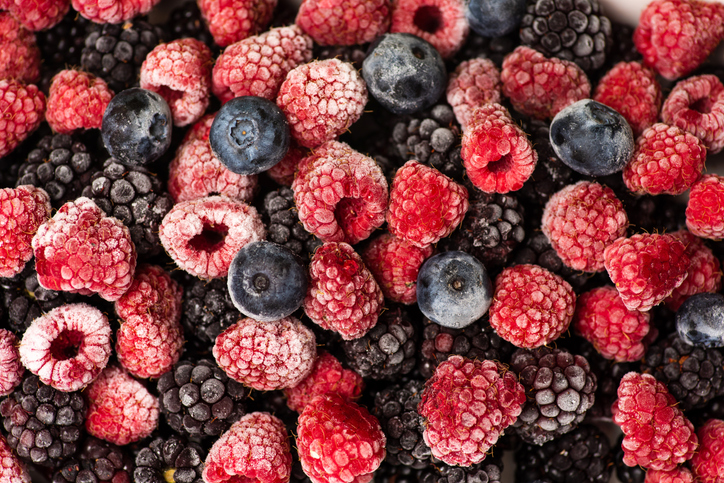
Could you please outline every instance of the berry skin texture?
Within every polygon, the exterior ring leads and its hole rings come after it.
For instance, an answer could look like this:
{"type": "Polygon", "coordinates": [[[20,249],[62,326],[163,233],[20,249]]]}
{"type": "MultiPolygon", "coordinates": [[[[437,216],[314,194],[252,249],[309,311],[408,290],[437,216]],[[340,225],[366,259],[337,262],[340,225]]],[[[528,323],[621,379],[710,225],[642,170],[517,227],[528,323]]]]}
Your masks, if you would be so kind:
{"type": "Polygon", "coordinates": [[[694,454],[691,463],[692,470],[697,482],[706,483],[721,483],[724,479],[724,449],[721,443],[724,438],[724,421],[717,419],[709,419],[705,424],[698,429],[697,434],[700,444],[698,452],[694,454]]]}
{"type": "Polygon", "coordinates": [[[484,460],[487,452],[496,442],[505,429],[516,420],[525,401],[525,391],[514,373],[506,371],[501,364],[488,360],[471,360],[455,354],[438,366],[433,375],[426,383],[417,410],[425,420],[424,441],[431,449],[432,455],[449,465],[470,466],[484,460]]]}
{"type": "Polygon", "coordinates": [[[203,481],[209,483],[236,482],[251,481],[261,483],[281,483],[288,482],[291,474],[292,456],[286,427],[282,421],[269,413],[261,412],[254,412],[244,416],[230,427],[213,445],[206,459],[203,472],[203,481]]]}
{"type": "Polygon", "coordinates": [[[625,435],[622,444],[624,452],[623,460],[626,465],[633,466],[639,465],[648,469],[670,471],[691,458],[696,453],[699,443],[692,424],[678,407],[675,399],[668,391],[664,383],[656,380],[653,375],[630,372],[623,377],[618,388],[618,398],[612,405],[613,421],[620,426],[625,435]]]}
{"type": "Polygon", "coordinates": [[[31,244],[32,238],[42,224],[50,218],[51,210],[50,199],[47,193],[41,188],[37,188],[31,185],[23,185],[16,188],[7,188],[0,190],[0,278],[11,277],[21,272],[27,262],[33,258],[33,252],[31,244]]]}
{"type": "Polygon", "coordinates": [[[47,101],[46,119],[55,132],[68,134],[79,129],[100,129],[102,125],[103,115],[114,94],[103,79],[94,76],[85,72],[68,69],[59,72],[52,80],[47,101]]]}
{"type": "Polygon", "coordinates": [[[136,266],[137,254],[128,229],[122,222],[115,218],[109,217],[89,198],[81,197],[63,205],[52,218],[40,226],[32,241],[39,284],[49,290],[59,290],[88,295],[96,293],[106,300],[116,302],[131,286],[136,266]]]}
{"type": "Polygon", "coordinates": [[[32,31],[39,31],[51,28],[60,22],[69,10],[70,6],[70,0],[7,0],[2,8],[7,10],[26,28],[32,31]]]}
{"type": "MultiPolygon", "coordinates": [[[[695,483],[694,477],[691,471],[687,468],[683,466],[679,466],[674,469],[669,471],[655,470],[647,470],[645,479],[643,483],[695,483]]],[[[699,482],[704,480],[695,480],[699,482]]]]}
{"type": "Polygon", "coordinates": [[[504,269],[496,278],[493,302],[490,308],[490,323],[500,337],[520,348],[536,348],[547,344],[555,340],[567,330],[573,318],[577,298],[570,285],[560,277],[539,266],[525,264],[504,269]]]}
{"type": "Polygon", "coordinates": [[[0,84],[0,112],[3,116],[0,120],[0,158],[8,154],[37,128],[44,119],[44,114],[46,107],[45,95],[34,85],[25,85],[13,79],[1,79],[0,84]]]}
{"type": "Polygon", "coordinates": [[[33,483],[23,464],[14,453],[8,444],[4,435],[0,435],[0,475],[5,481],[16,483],[33,483]]]}
{"type": "Polygon", "coordinates": [[[397,0],[393,2],[390,33],[408,33],[421,38],[433,45],[444,59],[452,57],[463,45],[469,33],[469,25],[465,17],[465,2],[461,0],[397,0]]]}
{"type": "Polygon", "coordinates": [[[390,26],[390,13],[391,9],[390,0],[306,0],[301,3],[295,20],[296,24],[319,45],[348,45],[363,44],[371,42],[379,36],[387,32],[390,26]]]}
{"type": "Polygon", "coordinates": [[[359,119],[367,102],[368,96],[365,81],[352,64],[336,59],[326,59],[300,65],[289,72],[279,90],[276,101],[286,116],[289,123],[292,135],[301,146],[314,148],[326,142],[337,138],[359,119]]]}
{"type": "Polygon", "coordinates": [[[526,12],[526,2],[523,0],[496,0],[492,1],[480,0],[472,0],[467,3],[465,14],[471,29],[479,35],[488,38],[504,36],[518,29],[526,12]]]}
{"type": "Polygon", "coordinates": [[[272,19],[273,12],[277,4],[277,0],[198,0],[198,6],[217,45],[225,47],[264,30],[272,19]]]}
{"type": "Polygon", "coordinates": [[[722,273],[719,260],[713,253],[711,249],[705,245],[704,241],[683,229],[671,234],[682,242],[686,247],[685,255],[689,258],[689,264],[687,268],[687,276],[679,287],[677,287],[665,301],[666,305],[673,311],[677,311],[683,302],[693,295],[703,293],[718,293],[722,287],[722,273]]]}
{"type": "Polygon", "coordinates": [[[469,207],[468,193],[465,187],[455,182],[435,169],[420,163],[414,160],[410,160],[398,170],[395,175],[390,193],[390,202],[387,217],[389,233],[419,248],[424,248],[451,234],[462,221],[469,207]]]}
{"type": "Polygon", "coordinates": [[[97,0],[72,0],[72,7],[87,19],[93,22],[103,24],[107,23],[112,24],[120,23],[138,16],[147,14],[161,0],[109,0],[101,2],[97,0]]]}
{"type": "Polygon", "coordinates": [[[36,43],[35,35],[24,27],[8,12],[0,12],[0,79],[14,79],[22,83],[28,83],[38,81],[40,74],[41,55],[36,43]]]}
{"type": "Polygon", "coordinates": [[[500,73],[497,67],[489,58],[479,57],[461,62],[449,77],[446,92],[446,98],[452,108],[456,118],[464,131],[467,127],[468,123],[475,109],[488,103],[500,104],[501,100],[501,88],[500,73]]]}
{"type": "Polygon", "coordinates": [[[709,348],[724,347],[724,295],[717,293],[699,293],[691,296],[681,305],[676,314],[676,327],[679,337],[688,344],[698,347],[709,348]]]}
{"type": "Polygon", "coordinates": [[[276,164],[266,171],[267,175],[278,184],[282,186],[291,187],[297,170],[300,163],[303,159],[311,154],[310,150],[300,146],[292,139],[286,155],[276,164]]]}
{"type": "Polygon", "coordinates": [[[8,330],[4,329],[0,329],[0,396],[6,396],[12,393],[15,387],[22,382],[25,369],[21,362],[18,348],[19,342],[15,334],[8,330]]]}
{"type": "Polygon", "coordinates": [[[691,187],[688,204],[685,212],[687,227],[691,233],[699,237],[717,240],[724,238],[724,177],[712,173],[704,176],[691,187]]]}

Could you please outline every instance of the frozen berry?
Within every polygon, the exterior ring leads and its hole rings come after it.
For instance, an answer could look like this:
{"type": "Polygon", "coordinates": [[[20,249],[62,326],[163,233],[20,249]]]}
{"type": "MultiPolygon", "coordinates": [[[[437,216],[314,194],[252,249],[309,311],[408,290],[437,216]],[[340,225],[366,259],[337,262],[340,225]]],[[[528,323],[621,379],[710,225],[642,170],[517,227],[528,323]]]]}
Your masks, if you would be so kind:
{"type": "Polygon", "coordinates": [[[526,0],[470,0],[467,4],[465,13],[471,29],[480,36],[490,38],[503,36],[517,30],[526,11],[526,0]]]}
{"type": "Polygon", "coordinates": [[[704,293],[691,296],[681,306],[676,314],[676,326],[679,336],[688,343],[700,347],[724,347],[724,295],[716,293],[704,293]]]}

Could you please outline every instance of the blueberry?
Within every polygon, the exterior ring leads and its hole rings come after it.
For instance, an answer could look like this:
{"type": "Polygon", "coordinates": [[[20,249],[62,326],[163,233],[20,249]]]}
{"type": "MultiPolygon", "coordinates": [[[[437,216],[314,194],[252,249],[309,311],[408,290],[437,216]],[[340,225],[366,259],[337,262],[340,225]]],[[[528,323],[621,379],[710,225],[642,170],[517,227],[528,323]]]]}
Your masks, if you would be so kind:
{"type": "Polygon", "coordinates": [[[447,72],[443,61],[438,51],[428,42],[414,35],[405,33],[394,33],[381,36],[371,44],[362,67],[362,74],[371,95],[386,109],[396,114],[407,114],[422,110],[434,104],[445,91],[447,84],[447,72]]]}
{"type": "Polygon", "coordinates": [[[526,0],[470,0],[466,9],[466,17],[472,30],[482,37],[500,37],[509,34],[518,28],[522,20],[526,10],[526,0]]]}
{"type": "Polygon", "coordinates": [[[209,135],[211,149],[220,161],[232,172],[242,175],[251,175],[263,172],[275,165],[286,155],[290,142],[290,130],[285,115],[276,104],[264,98],[253,96],[242,96],[230,100],[219,110],[212,124],[209,135]]]}
{"type": "Polygon", "coordinates": [[[232,302],[238,310],[247,316],[260,321],[274,321],[292,314],[301,304],[306,294],[307,282],[307,272],[300,258],[287,248],[268,241],[260,241],[247,244],[236,254],[229,268],[228,287],[232,302]]]}
{"type": "Polygon", "coordinates": [[[106,109],[103,116],[101,132],[104,144],[109,153],[121,163],[129,165],[145,165],[154,161],[164,154],[171,144],[172,122],[171,110],[165,100],[157,93],[139,88],[131,88],[120,92],[111,100],[106,109]]]}
{"type": "Polygon", "coordinates": [[[634,148],[634,137],[630,126],[623,116],[610,107],[590,99],[583,99],[561,110],[554,118],[550,126],[550,142],[557,156],[570,168],[582,174],[592,176],[605,176],[621,171],[631,158],[634,148]]]}
{"type": "Polygon", "coordinates": [[[682,339],[692,345],[709,348],[724,347],[724,295],[716,293],[701,293],[689,297],[680,307],[676,314],[676,320],[677,332],[682,339]]]}
{"type": "Polygon", "coordinates": [[[423,314],[434,322],[443,326],[457,329],[466,327],[480,318],[486,313],[492,301],[492,285],[488,274],[483,264],[473,256],[463,251],[448,251],[431,257],[421,266],[417,280],[417,303],[423,314]]]}

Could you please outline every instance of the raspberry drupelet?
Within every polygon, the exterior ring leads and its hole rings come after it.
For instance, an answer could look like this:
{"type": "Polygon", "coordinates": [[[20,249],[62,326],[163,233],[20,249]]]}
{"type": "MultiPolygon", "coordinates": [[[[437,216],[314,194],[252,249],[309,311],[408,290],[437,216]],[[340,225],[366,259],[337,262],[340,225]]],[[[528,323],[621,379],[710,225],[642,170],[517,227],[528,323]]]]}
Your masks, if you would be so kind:
{"type": "Polygon", "coordinates": [[[690,232],[699,237],[717,240],[724,238],[724,177],[714,174],[706,174],[692,186],[686,210],[686,225],[690,232]]]}
{"type": "Polygon", "coordinates": [[[390,26],[390,20],[391,4],[390,0],[305,0],[300,4],[295,23],[319,45],[325,46],[332,45],[348,45],[363,44],[371,42],[379,36],[387,32],[390,26]]]}
{"type": "Polygon", "coordinates": [[[33,252],[31,244],[32,238],[42,224],[49,219],[51,211],[49,195],[43,189],[28,185],[22,185],[14,189],[7,188],[0,190],[0,277],[11,277],[21,272],[27,262],[33,258],[33,252]]]}
{"type": "Polygon", "coordinates": [[[25,369],[22,365],[18,348],[19,342],[18,338],[11,331],[4,329],[0,329],[0,396],[5,396],[13,392],[16,386],[22,382],[23,376],[25,369]]]}
{"type": "Polygon", "coordinates": [[[674,311],[678,311],[682,303],[691,296],[700,293],[718,293],[722,287],[722,272],[719,259],[715,256],[710,248],[705,245],[703,240],[695,236],[687,230],[683,229],[671,234],[686,245],[685,256],[689,257],[689,264],[687,268],[687,276],[679,287],[677,287],[665,301],[667,307],[674,311]]]}
{"type": "Polygon", "coordinates": [[[647,470],[645,479],[643,483],[695,483],[694,476],[688,468],[684,466],[680,466],[668,471],[660,470],[647,470]]]}
{"type": "Polygon", "coordinates": [[[0,125],[0,159],[11,152],[34,131],[38,128],[43,120],[46,107],[46,98],[42,91],[32,84],[26,85],[14,79],[0,79],[0,110],[3,114],[3,121],[0,125]]]}
{"type": "Polygon", "coordinates": [[[0,11],[0,79],[14,79],[21,83],[37,82],[40,75],[41,55],[36,43],[35,35],[24,27],[8,12],[0,11]]]}
{"type": "Polygon", "coordinates": [[[390,32],[395,33],[409,33],[421,38],[433,45],[445,60],[451,57],[464,45],[469,33],[469,24],[465,16],[466,3],[461,0],[398,0],[393,2],[390,32]]]}
{"type": "Polygon", "coordinates": [[[93,22],[101,24],[116,24],[150,12],[152,9],[160,0],[109,0],[101,2],[94,0],[72,0],[72,7],[84,17],[93,22]]]}
{"type": "Polygon", "coordinates": [[[198,6],[217,45],[224,47],[244,39],[265,30],[272,18],[278,0],[198,0],[198,6]]]}
{"type": "Polygon", "coordinates": [[[69,134],[80,129],[101,129],[103,115],[114,94],[104,80],[85,72],[69,69],[61,71],[53,77],[47,101],[46,119],[53,130],[59,133],[69,134]]]}
{"type": "Polygon", "coordinates": [[[489,59],[484,57],[478,57],[460,63],[455,70],[449,77],[446,93],[446,97],[459,123],[464,131],[474,110],[487,103],[501,103],[501,89],[500,72],[496,65],[489,59]]]}
{"type": "Polygon", "coordinates": [[[22,0],[7,0],[3,8],[7,10],[26,28],[33,31],[39,31],[52,28],[60,22],[69,10],[70,6],[70,0],[36,0],[32,1],[22,0]]]}
{"type": "Polygon", "coordinates": [[[721,444],[724,439],[724,421],[720,419],[710,419],[696,431],[700,444],[699,451],[695,453],[691,461],[691,468],[697,482],[706,483],[719,483],[724,477],[724,449],[721,444]]]}
{"type": "Polygon", "coordinates": [[[4,435],[0,435],[0,475],[9,482],[26,483],[33,483],[24,465],[15,454],[8,444],[4,435]]]}

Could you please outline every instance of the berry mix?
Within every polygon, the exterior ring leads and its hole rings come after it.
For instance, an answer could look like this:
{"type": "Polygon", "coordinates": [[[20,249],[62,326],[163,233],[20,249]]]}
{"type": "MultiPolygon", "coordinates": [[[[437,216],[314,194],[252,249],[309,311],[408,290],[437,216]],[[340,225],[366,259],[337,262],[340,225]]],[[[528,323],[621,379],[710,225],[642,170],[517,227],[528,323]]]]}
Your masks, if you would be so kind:
{"type": "Polygon", "coordinates": [[[724,241],[724,177],[706,170],[706,161],[724,149],[724,71],[707,59],[724,36],[724,4],[702,0],[651,0],[634,29],[610,21],[598,0],[305,0],[298,7],[271,0],[197,0],[176,7],[165,22],[152,21],[159,0],[0,0],[0,481],[12,483],[284,483],[409,483],[605,483],[615,478],[622,483],[724,483],[724,241]]]}

